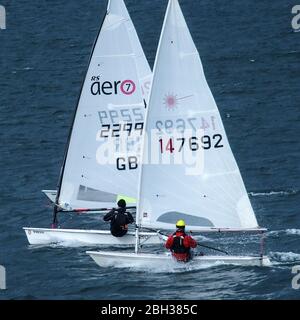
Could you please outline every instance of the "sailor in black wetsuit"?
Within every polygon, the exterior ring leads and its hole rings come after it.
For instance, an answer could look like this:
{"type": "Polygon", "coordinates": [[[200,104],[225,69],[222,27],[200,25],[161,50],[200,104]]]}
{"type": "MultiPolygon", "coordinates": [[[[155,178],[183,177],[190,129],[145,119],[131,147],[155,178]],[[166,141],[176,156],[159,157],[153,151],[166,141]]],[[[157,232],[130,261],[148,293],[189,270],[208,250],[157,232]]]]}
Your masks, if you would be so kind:
{"type": "Polygon", "coordinates": [[[122,237],[127,233],[128,229],[128,224],[130,224],[134,222],[134,220],[132,216],[129,212],[126,212],[126,204],[125,200],[122,199],[118,201],[118,209],[113,209],[102,218],[107,222],[110,221],[111,227],[110,225],[111,234],[116,237],[122,237]]]}

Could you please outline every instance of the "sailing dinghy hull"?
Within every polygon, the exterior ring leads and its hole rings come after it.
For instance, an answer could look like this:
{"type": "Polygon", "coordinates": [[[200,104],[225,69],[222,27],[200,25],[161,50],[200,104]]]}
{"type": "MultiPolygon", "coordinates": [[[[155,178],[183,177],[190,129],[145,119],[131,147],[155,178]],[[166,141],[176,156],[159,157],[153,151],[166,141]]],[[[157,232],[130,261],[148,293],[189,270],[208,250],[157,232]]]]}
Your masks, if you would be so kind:
{"type": "MultiPolygon", "coordinates": [[[[112,236],[110,231],[102,230],[87,230],[65,229],[57,229],[35,228],[23,228],[26,234],[29,244],[34,245],[44,245],[62,243],[72,243],[78,246],[90,245],[111,246],[135,246],[135,232],[128,232],[124,237],[118,238],[112,236]]],[[[161,241],[156,233],[146,232],[140,232],[142,246],[143,245],[161,244],[161,241]]]]}
{"type": "Polygon", "coordinates": [[[171,266],[184,265],[201,266],[219,264],[226,264],[244,266],[270,266],[271,262],[267,256],[260,257],[258,256],[196,256],[187,264],[178,263],[172,258],[170,254],[155,254],[137,253],[139,254],[131,253],[109,252],[99,252],[87,251],[86,253],[101,267],[156,267],[160,268],[161,266],[166,264],[171,266]]]}

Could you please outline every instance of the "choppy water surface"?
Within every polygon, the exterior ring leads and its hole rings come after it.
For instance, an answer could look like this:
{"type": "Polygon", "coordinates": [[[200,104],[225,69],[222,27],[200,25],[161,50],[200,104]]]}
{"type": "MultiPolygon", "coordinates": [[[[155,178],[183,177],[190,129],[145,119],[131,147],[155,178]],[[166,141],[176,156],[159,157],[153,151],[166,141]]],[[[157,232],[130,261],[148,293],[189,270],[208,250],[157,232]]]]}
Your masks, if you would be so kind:
{"type": "MultiPolygon", "coordinates": [[[[51,210],[40,191],[56,186],[70,124],[91,48],[107,3],[99,0],[67,1],[15,1],[1,0],[7,11],[7,30],[0,30],[0,166],[1,170],[0,189],[0,263],[6,267],[8,291],[0,292],[0,299],[229,299],[298,299],[300,292],[291,288],[291,267],[300,263],[300,224],[299,213],[300,193],[299,146],[300,122],[299,104],[300,98],[300,33],[294,33],[291,28],[291,8],[295,3],[291,1],[225,1],[217,0],[181,1],[182,7],[202,60],[208,81],[219,107],[230,142],[240,168],[260,225],[269,228],[266,250],[274,265],[268,268],[211,265],[198,268],[188,267],[184,269],[136,268],[98,268],[85,251],[90,248],[63,245],[46,247],[29,246],[21,227],[26,226],[49,227],[51,219],[51,210]]],[[[149,0],[138,1],[126,0],[149,61],[153,64],[166,2],[149,0]]],[[[259,238],[242,236],[217,238],[209,236],[202,242],[231,251],[243,251],[246,241],[252,250],[259,247],[259,238]]],[[[103,224],[99,216],[83,217],[64,216],[62,226],[98,228],[103,224]]]]}

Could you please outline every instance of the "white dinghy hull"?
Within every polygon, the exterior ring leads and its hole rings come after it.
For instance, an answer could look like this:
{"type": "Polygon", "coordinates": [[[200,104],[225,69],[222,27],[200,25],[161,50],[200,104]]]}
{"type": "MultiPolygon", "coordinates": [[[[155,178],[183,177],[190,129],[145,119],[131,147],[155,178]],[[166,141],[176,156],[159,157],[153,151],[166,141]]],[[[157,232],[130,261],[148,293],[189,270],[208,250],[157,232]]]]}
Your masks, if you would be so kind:
{"type": "MultiPolygon", "coordinates": [[[[108,246],[135,246],[135,232],[128,232],[124,237],[118,238],[112,236],[109,230],[87,230],[65,229],[57,229],[35,228],[28,228],[24,228],[28,241],[32,245],[44,245],[62,243],[73,243],[77,246],[91,245],[108,246]]],[[[140,232],[141,240],[141,244],[144,245],[160,244],[161,241],[156,233],[146,232],[140,232]]]]}
{"type": "MultiPolygon", "coordinates": [[[[86,253],[101,267],[139,267],[137,266],[146,267],[160,267],[166,264],[170,264],[170,266],[178,265],[183,263],[179,263],[172,258],[170,254],[155,254],[137,253],[139,254],[131,253],[109,252],[99,252],[87,251],[86,253]]],[[[219,264],[226,264],[244,266],[270,266],[271,262],[267,256],[259,257],[261,256],[231,256],[195,256],[188,264],[195,266],[219,264]]]]}

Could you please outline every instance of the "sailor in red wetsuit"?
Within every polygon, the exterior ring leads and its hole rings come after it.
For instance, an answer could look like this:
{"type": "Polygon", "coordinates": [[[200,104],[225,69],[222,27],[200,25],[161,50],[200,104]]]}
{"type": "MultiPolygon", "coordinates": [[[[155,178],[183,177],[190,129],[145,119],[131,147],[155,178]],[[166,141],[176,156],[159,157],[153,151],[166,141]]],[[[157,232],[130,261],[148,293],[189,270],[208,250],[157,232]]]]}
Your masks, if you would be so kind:
{"type": "Polygon", "coordinates": [[[185,232],[185,221],[183,220],[179,220],[176,224],[177,229],[175,233],[169,237],[165,245],[166,248],[171,250],[172,254],[177,260],[177,261],[188,262],[191,258],[191,248],[195,248],[197,246],[197,242],[190,236],[188,236],[185,232]]]}

